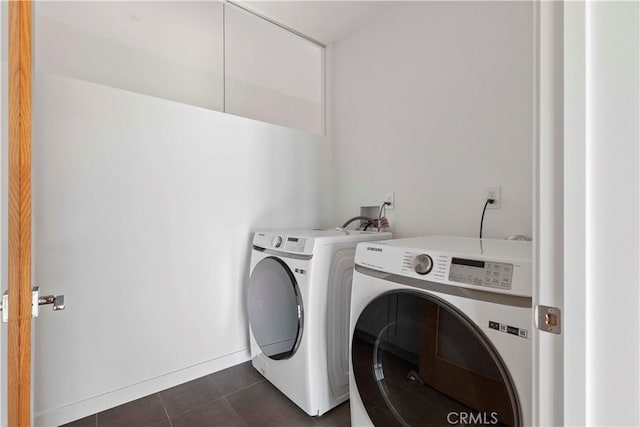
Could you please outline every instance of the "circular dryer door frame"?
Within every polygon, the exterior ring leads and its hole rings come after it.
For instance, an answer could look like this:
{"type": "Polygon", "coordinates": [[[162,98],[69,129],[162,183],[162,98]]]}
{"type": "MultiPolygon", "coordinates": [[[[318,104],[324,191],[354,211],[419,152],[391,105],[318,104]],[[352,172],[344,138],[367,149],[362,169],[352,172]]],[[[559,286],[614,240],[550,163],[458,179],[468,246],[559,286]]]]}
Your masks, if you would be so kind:
{"type": "Polygon", "coordinates": [[[302,295],[296,279],[287,264],[278,257],[268,256],[259,261],[253,269],[250,278],[248,290],[248,310],[249,322],[254,338],[264,355],[273,360],[285,360],[292,357],[298,349],[302,340],[304,325],[304,311],[302,295]]]}

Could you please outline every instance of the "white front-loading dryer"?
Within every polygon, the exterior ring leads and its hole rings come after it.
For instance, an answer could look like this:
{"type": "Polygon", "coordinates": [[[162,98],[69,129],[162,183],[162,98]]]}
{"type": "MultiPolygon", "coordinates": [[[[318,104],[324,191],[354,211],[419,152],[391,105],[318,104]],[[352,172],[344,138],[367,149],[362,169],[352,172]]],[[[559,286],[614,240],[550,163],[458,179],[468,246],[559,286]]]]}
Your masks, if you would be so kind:
{"type": "Polygon", "coordinates": [[[321,415],[349,398],[349,315],[355,248],[358,242],[389,239],[390,233],[367,232],[338,229],[323,230],[303,230],[259,231],[254,234],[247,299],[252,364],[261,374],[308,414],[314,416],[321,415]]]}
{"type": "Polygon", "coordinates": [[[531,242],[449,237],[427,237],[361,244],[357,247],[351,304],[351,375],[350,380],[352,425],[406,426],[489,425],[523,426],[531,424],[531,372],[533,315],[531,293],[531,242]]]}

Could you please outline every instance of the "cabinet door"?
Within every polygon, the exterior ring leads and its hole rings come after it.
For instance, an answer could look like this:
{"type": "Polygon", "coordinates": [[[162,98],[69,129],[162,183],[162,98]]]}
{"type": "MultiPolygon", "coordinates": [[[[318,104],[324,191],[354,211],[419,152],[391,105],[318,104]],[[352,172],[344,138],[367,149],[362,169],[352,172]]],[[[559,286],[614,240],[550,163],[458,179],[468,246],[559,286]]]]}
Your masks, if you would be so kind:
{"type": "Polygon", "coordinates": [[[323,100],[324,48],[300,37],[285,29],[227,3],[225,7],[225,112],[319,134],[323,134],[323,100]]]}
{"type": "Polygon", "coordinates": [[[136,2],[125,1],[101,2],[92,1],[52,2],[42,1],[36,3],[34,9],[35,54],[34,63],[37,71],[64,75],[73,78],[219,111],[223,111],[223,7],[221,3],[189,1],[179,2],[154,1],[136,2]]]}

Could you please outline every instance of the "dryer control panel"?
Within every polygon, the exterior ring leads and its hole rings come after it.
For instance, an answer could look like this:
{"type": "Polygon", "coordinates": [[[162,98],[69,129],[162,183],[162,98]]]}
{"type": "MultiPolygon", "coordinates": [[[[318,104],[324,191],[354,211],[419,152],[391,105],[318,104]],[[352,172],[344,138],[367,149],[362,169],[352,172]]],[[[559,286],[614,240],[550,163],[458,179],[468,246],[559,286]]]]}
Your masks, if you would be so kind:
{"type": "Polygon", "coordinates": [[[304,252],[305,245],[306,241],[306,239],[298,237],[287,237],[286,240],[284,247],[286,251],[295,252],[304,252]]]}
{"type": "Polygon", "coordinates": [[[300,254],[311,254],[313,249],[314,242],[312,238],[306,238],[298,236],[287,235],[286,233],[280,232],[271,233],[267,232],[257,232],[254,236],[253,244],[264,249],[274,250],[285,253],[300,254]]]}
{"type": "Polygon", "coordinates": [[[345,245],[355,246],[358,242],[380,240],[385,240],[391,238],[391,233],[383,232],[358,231],[352,230],[345,230],[341,228],[327,229],[322,229],[304,230],[277,230],[255,231],[253,239],[253,246],[257,249],[267,250],[280,253],[307,257],[313,255],[315,251],[324,246],[345,245]]]}

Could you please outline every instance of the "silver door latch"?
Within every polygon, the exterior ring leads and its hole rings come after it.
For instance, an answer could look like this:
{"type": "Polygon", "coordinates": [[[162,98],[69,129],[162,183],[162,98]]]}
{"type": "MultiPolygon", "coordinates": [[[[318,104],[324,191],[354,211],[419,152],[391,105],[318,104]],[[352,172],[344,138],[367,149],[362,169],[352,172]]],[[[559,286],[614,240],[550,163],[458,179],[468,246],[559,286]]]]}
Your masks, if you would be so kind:
{"type": "MultiPolygon", "coordinates": [[[[45,305],[52,304],[54,311],[64,310],[65,308],[64,295],[49,295],[41,297],[39,295],[39,287],[37,286],[32,289],[32,317],[39,317],[39,305],[45,305]]],[[[5,291],[2,296],[2,300],[0,306],[0,310],[2,313],[2,323],[8,323],[8,291],[5,291]]]]}
{"type": "Polygon", "coordinates": [[[541,305],[537,305],[537,326],[540,330],[556,334],[561,334],[561,313],[560,308],[541,305]]]}

